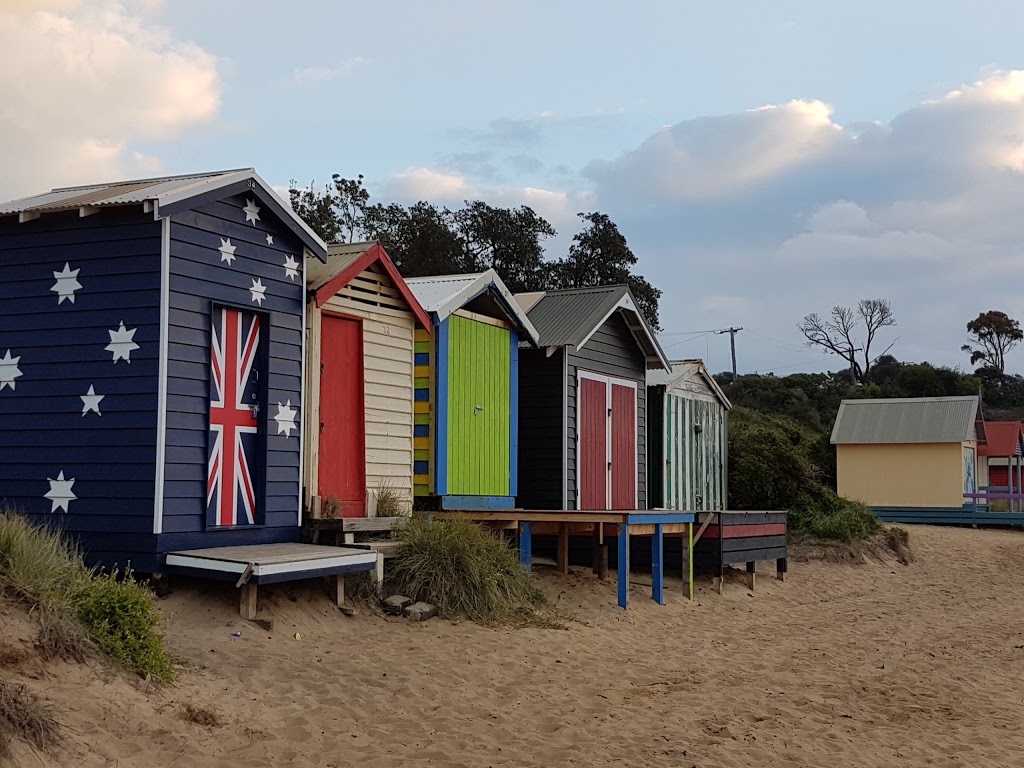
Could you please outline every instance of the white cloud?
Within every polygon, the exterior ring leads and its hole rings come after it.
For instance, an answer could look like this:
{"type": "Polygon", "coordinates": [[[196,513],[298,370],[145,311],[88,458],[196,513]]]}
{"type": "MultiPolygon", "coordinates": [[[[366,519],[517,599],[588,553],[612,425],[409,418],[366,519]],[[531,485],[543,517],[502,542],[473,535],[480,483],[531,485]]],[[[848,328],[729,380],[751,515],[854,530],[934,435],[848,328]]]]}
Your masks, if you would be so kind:
{"type": "Polygon", "coordinates": [[[561,233],[564,229],[576,226],[576,212],[587,209],[590,200],[583,196],[572,196],[565,192],[534,187],[480,186],[463,175],[441,172],[421,167],[409,169],[388,179],[383,184],[381,198],[406,202],[426,200],[436,204],[451,207],[459,207],[467,200],[482,200],[494,206],[512,206],[527,205],[550,222],[561,233]]]}
{"type": "MultiPolygon", "coordinates": [[[[0,159],[4,172],[0,177],[0,198],[36,193],[50,186],[107,180],[163,168],[159,160],[134,149],[138,143],[165,141],[179,136],[188,128],[212,120],[219,110],[221,89],[215,57],[197,46],[174,39],[169,32],[130,12],[124,4],[109,1],[87,6],[66,2],[17,2],[18,13],[0,11],[0,48],[6,65],[0,68],[0,147],[0,159]]],[[[159,10],[159,3],[134,3],[142,14],[159,10]]]]}
{"type": "MultiPolygon", "coordinates": [[[[796,349],[801,341],[794,327],[803,315],[867,297],[890,298],[899,321],[897,355],[966,367],[960,348],[966,321],[984,309],[1002,309],[1018,317],[1024,310],[1019,287],[1024,280],[1024,220],[1019,211],[1024,196],[1024,71],[992,72],[937,99],[913,105],[889,121],[844,126],[834,120],[832,108],[814,99],[687,121],[659,130],[635,149],[610,162],[594,162],[587,170],[598,208],[618,222],[641,259],[641,270],[665,291],[661,320],[667,329],[703,328],[736,321],[796,349]]],[[[745,365],[763,370],[787,364],[784,349],[759,349],[750,342],[745,365]]],[[[1024,354],[1010,365],[1024,371],[1024,354]]]]}
{"type": "Polygon", "coordinates": [[[368,59],[358,56],[353,56],[334,66],[313,66],[294,69],[292,77],[294,81],[300,84],[329,82],[349,76],[358,68],[368,63],[368,59]]]}

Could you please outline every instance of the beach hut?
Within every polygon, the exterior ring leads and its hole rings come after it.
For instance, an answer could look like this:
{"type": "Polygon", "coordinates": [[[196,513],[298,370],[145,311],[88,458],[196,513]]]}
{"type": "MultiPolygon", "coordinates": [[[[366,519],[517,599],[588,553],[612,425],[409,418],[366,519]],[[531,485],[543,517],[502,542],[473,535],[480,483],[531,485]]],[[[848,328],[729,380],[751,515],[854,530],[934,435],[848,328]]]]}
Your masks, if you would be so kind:
{"type": "Polygon", "coordinates": [[[915,510],[931,513],[952,512],[959,514],[979,486],[977,453],[979,444],[987,441],[980,400],[978,396],[923,398],[844,400],[841,404],[831,438],[837,453],[837,490],[841,496],[860,501],[875,509],[883,519],[906,519],[915,510]]]}
{"type": "Polygon", "coordinates": [[[35,521],[62,527],[82,544],[92,562],[132,566],[142,572],[162,571],[168,551],[299,541],[304,274],[306,259],[325,259],[327,247],[252,169],[231,171],[65,188],[0,205],[0,500],[35,521]]]}
{"type": "Polygon", "coordinates": [[[306,323],[308,341],[305,434],[306,457],[304,476],[307,506],[322,509],[331,517],[376,516],[378,495],[385,490],[403,505],[411,505],[413,493],[414,347],[416,330],[429,334],[431,321],[379,242],[330,245],[326,264],[312,258],[307,260],[308,305],[306,323]]]}
{"type": "MultiPolygon", "coordinates": [[[[1024,427],[1019,421],[985,421],[985,428],[987,441],[978,447],[979,465],[979,487],[988,486],[991,491],[998,493],[1021,494],[1024,480],[1022,469],[1024,464],[1024,427]],[[987,469],[987,480],[983,476],[982,469],[987,469]]],[[[1022,504],[1018,499],[1010,500],[1009,506],[1012,511],[1022,504]]]]}
{"type": "Polygon", "coordinates": [[[631,510],[647,508],[647,372],[652,369],[670,371],[670,365],[627,286],[617,285],[522,294],[516,296],[539,334],[539,350],[521,350],[519,378],[520,398],[520,472],[519,505],[525,509],[590,510],[631,510]]]}
{"type": "Polygon", "coordinates": [[[518,366],[520,341],[536,346],[537,331],[493,269],[478,274],[426,277],[406,280],[411,290],[429,315],[434,333],[418,329],[415,348],[415,493],[420,505],[454,509],[510,508],[514,506],[518,480],[518,366]]]}
{"type": "Polygon", "coordinates": [[[660,369],[647,371],[648,405],[649,506],[653,508],[704,511],[719,511],[727,508],[728,416],[731,404],[701,360],[673,362],[671,372],[660,369]]]}

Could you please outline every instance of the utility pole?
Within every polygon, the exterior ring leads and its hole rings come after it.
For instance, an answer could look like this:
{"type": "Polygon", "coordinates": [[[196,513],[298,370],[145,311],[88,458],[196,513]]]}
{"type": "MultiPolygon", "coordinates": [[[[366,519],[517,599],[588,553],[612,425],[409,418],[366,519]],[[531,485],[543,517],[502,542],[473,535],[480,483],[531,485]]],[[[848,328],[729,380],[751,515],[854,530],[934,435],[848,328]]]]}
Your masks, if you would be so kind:
{"type": "Polygon", "coordinates": [[[719,335],[727,333],[730,335],[731,354],[732,364],[732,380],[735,382],[737,375],[736,346],[735,348],[735,334],[744,329],[741,327],[733,327],[716,331],[719,335]]]}

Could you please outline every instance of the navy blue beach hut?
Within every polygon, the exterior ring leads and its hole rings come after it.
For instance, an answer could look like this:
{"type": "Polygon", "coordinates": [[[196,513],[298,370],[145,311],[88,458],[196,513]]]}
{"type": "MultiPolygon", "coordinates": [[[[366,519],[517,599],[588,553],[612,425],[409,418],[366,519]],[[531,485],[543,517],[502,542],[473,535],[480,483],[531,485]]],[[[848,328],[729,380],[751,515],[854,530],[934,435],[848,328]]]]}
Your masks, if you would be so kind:
{"type": "Polygon", "coordinates": [[[61,527],[80,542],[91,562],[152,573],[180,570],[229,577],[246,566],[254,582],[280,580],[312,571],[340,573],[334,562],[261,568],[258,552],[230,565],[178,555],[178,569],[169,566],[168,553],[299,541],[301,501],[304,282],[306,256],[326,260],[325,245],[252,169],[67,188],[0,205],[0,503],[38,522],[61,527]]]}

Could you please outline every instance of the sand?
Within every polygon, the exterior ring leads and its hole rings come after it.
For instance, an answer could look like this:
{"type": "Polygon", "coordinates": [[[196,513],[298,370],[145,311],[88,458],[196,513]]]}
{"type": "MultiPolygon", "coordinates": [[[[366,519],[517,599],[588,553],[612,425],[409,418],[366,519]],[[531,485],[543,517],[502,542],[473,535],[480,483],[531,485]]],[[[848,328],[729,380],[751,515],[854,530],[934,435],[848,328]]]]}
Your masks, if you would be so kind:
{"type": "MultiPolygon", "coordinates": [[[[188,583],[160,602],[172,650],[189,664],[174,687],[148,690],[118,675],[79,665],[27,663],[14,674],[53,704],[67,735],[61,751],[37,757],[21,747],[16,756],[25,765],[211,768],[215,766],[693,766],[1024,766],[1024,532],[909,527],[917,560],[912,565],[795,563],[785,584],[762,576],[752,597],[738,572],[719,596],[702,580],[694,605],[681,598],[681,582],[669,583],[669,605],[655,606],[641,583],[633,588],[628,612],[615,608],[614,583],[600,584],[582,568],[566,578],[546,570],[542,582],[553,598],[583,620],[568,630],[497,630],[436,620],[414,625],[370,614],[343,617],[315,585],[264,590],[260,615],[276,621],[270,633],[238,619],[235,590],[188,583]],[[218,727],[197,726],[181,717],[185,704],[208,707],[222,719],[218,727]]],[[[5,634],[19,634],[9,615],[5,634]]]]}

